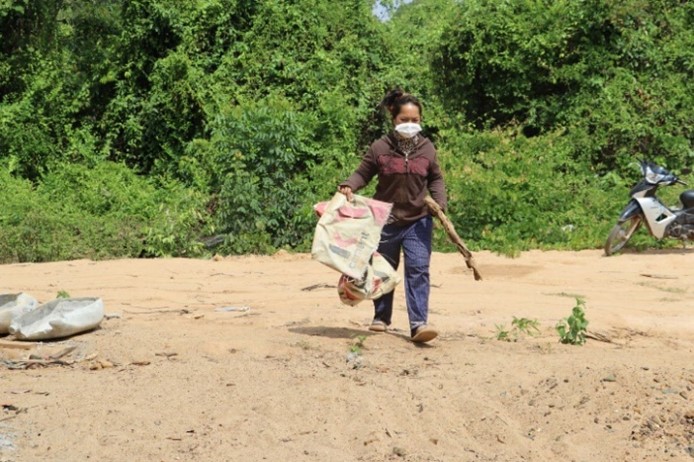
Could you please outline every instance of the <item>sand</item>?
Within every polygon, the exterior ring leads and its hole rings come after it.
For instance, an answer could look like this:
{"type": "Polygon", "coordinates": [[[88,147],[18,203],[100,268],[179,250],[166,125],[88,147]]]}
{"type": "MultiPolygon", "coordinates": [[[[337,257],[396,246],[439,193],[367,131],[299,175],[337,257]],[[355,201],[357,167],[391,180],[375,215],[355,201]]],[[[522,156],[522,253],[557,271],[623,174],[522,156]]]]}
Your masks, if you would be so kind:
{"type": "Polygon", "coordinates": [[[441,336],[425,347],[410,343],[402,286],[396,288],[396,309],[391,332],[376,334],[366,330],[373,312],[369,301],[352,307],[341,304],[336,293],[337,273],[301,254],[216,258],[208,260],[166,259],[66,262],[0,265],[0,293],[26,292],[46,303],[63,291],[74,297],[102,297],[107,315],[97,330],[50,342],[20,342],[9,336],[0,339],[0,461],[691,461],[694,453],[694,248],[603,256],[600,251],[560,252],[530,251],[512,259],[487,252],[474,253],[484,280],[475,281],[458,253],[433,254],[430,324],[438,329],[441,336]],[[570,315],[578,297],[583,297],[589,337],[583,346],[560,344],[555,324],[570,315]],[[537,321],[537,333],[513,331],[513,318],[537,321]],[[56,361],[49,356],[74,348],[56,361]],[[497,339],[505,331],[510,342],[497,339]]]}

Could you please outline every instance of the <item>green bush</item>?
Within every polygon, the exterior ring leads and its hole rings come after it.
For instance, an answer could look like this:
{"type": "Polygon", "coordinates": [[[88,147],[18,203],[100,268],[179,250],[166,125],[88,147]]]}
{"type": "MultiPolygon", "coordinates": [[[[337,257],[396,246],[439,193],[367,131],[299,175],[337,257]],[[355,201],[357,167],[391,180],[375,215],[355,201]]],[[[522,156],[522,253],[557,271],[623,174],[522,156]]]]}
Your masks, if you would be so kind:
{"type": "Polygon", "coordinates": [[[557,248],[574,249],[599,247],[616,218],[615,206],[624,206],[625,185],[619,177],[613,176],[609,182],[580,169],[572,162],[573,148],[560,133],[539,137],[527,138],[517,132],[493,132],[462,134],[457,132],[444,133],[445,147],[441,149],[440,160],[444,169],[450,198],[449,216],[463,238],[471,239],[475,246],[510,254],[533,248],[557,248]]]}
{"type": "Polygon", "coordinates": [[[579,145],[570,161],[593,167],[602,175],[617,169],[622,174],[635,155],[644,155],[686,165],[693,160],[691,122],[694,117],[694,91],[691,65],[694,36],[690,33],[694,6],[674,0],[610,2],[592,0],[583,2],[541,0],[500,2],[489,0],[471,0],[460,3],[458,17],[449,23],[432,58],[432,68],[438,89],[449,112],[462,115],[479,129],[519,124],[528,137],[563,129],[579,145]]]}
{"type": "Polygon", "coordinates": [[[78,258],[101,258],[155,256],[199,256],[204,250],[200,240],[206,229],[206,214],[202,196],[174,181],[157,185],[136,175],[125,166],[103,161],[93,167],[67,163],[57,170],[46,174],[43,182],[35,187],[26,180],[16,179],[6,172],[1,176],[0,201],[5,204],[0,219],[0,262],[68,260],[78,258]]]}
{"type": "Polygon", "coordinates": [[[587,327],[589,323],[585,316],[585,301],[580,298],[576,298],[576,304],[572,310],[572,314],[570,316],[559,321],[555,327],[560,338],[560,342],[564,344],[579,345],[583,345],[586,341],[587,327]]]}
{"type": "Polygon", "coordinates": [[[298,181],[316,160],[316,151],[311,142],[311,127],[316,125],[312,115],[299,112],[287,99],[277,97],[239,107],[230,107],[218,116],[211,128],[211,148],[214,155],[210,160],[214,169],[211,173],[211,185],[216,194],[215,203],[216,231],[227,235],[226,250],[235,253],[258,251],[285,246],[293,246],[302,240],[301,230],[292,225],[295,215],[304,202],[305,190],[298,187],[298,181]],[[253,236],[259,236],[257,245],[246,241],[253,236]]]}

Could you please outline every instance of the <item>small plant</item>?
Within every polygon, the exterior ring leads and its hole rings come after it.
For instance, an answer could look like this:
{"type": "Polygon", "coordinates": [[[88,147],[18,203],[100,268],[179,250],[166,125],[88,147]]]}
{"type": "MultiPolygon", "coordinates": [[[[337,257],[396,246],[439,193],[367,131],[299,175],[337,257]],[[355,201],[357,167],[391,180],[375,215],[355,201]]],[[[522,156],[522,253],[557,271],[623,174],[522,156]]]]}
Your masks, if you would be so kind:
{"type": "Polygon", "coordinates": [[[585,317],[585,310],[584,312],[585,301],[580,298],[576,298],[576,304],[572,311],[572,315],[567,318],[563,319],[557,324],[556,329],[560,337],[560,342],[565,344],[580,345],[584,344],[586,340],[586,334],[588,323],[585,317]]]}
{"type": "Polygon", "coordinates": [[[504,328],[506,327],[502,324],[496,324],[497,333],[496,334],[496,339],[500,341],[505,341],[510,342],[511,340],[509,331],[504,328]]]}
{"type": "Polygon", "coordinates": [[[512,324],[519,332],[527,335],[532,336],[539,334],[539,322],[536,320],[531,320],[527,318],[518,318],[514,317],[512,323],[512,324]]]}
{"type": "Polygon", "coordinates": [[[504,325],[498,324],[496,326],[497,332],[496,339],[501,341],[514,342],[518,340],[521,335],[535,336],[535,335],[539,334],[539,323],[537,320],[533,320],[526,318],[516,318],[514,315],[511,330],[506,330],[504,325]]]}
{"type": "Polygon", "coordinates": [[[365,341],[367,337],[363,335],[358,335],[355,339],[354,343],[350,346],[350,352],[360,355],[364,346],[364,341],[365,341]]]}
{"type": "Polygon", "coordinates": [[[57,298],[61,298],[65,299],[70,298],[70,295],[67,291],[63,290],[59,290],[57,293],[56,299],[57,298]]]}

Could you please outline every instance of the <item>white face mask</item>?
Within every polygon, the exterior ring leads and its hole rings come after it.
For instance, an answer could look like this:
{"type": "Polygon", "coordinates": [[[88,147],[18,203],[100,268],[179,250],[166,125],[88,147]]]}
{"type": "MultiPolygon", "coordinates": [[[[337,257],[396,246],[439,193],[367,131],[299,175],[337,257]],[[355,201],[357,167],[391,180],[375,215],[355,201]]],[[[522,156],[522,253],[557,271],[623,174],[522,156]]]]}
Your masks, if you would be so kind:
{"type": "Polygon", "coordinates": [[[398,134],[404,138],[411,138],[418,134],[422,130],[420,125],[416,123],[403,123],[395,126],[395,130],[398,134]]]}

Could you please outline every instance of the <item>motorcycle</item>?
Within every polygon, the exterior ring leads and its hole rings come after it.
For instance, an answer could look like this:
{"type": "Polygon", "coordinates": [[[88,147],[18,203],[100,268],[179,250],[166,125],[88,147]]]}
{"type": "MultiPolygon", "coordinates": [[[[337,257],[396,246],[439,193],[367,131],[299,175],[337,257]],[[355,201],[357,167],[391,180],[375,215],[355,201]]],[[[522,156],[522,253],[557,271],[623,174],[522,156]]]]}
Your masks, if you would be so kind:
{"type": "Polygon", "coordinates": [[[605,255],[609,256],[621,250],[644,222],[650,234],[657,239],[670,238],[676,238],[685,241],[694,239],[694,190],[687,190],[681,193],[679,199],[683,207],[676,209],[671,209],[664,205],[655,194],[659,186],[668,186],[676,184],[688,185],[664,168],[643,159],[640,163],[643,179],[630,190],[631,199],[622,212],[616,224],[611,230],[604,246],[605,255]]]}

